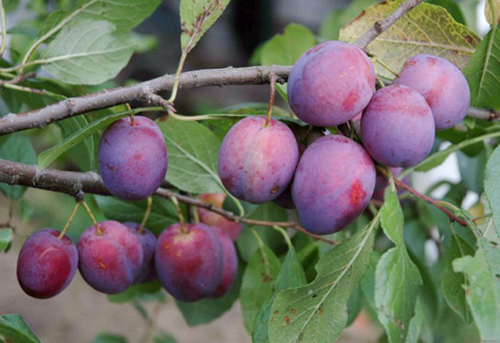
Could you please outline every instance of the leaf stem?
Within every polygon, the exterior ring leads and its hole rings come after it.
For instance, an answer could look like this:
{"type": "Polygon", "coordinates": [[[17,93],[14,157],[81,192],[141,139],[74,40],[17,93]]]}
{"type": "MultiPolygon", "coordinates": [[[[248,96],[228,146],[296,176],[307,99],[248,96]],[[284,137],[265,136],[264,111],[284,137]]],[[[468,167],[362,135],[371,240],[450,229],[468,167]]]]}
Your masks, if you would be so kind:
{"type": "Polygon", "coordinates": [[[17,91],[30,93],[47,96],[57,100],[65,100],[66,98],[65,96],[43,89],[41,90],[18,85],[6,82],[1,86],[3,87],[11,89],[17,91]]]}
{"type": "Polygon", "coordinates": [[[169,104],[173,104],[176,98],[178,91],[179,82],[179,78],[183,68],[188,53],[187,49],[182,52],[181,56],[175,76],[174,85],[173,83],[172,91],[171,95],[168,101],[169,104]]]}
{"type": "Polygon", "coordinates": [[[282,227],[275,225],[272,228],[279,232],[284,238],[285,241],[289,249],[293,247],[293,245],[290,238],[286,232],[282,227]]]}
{"type": "Polygon", "coordinates": [[[0,60],[1,60],[6,47],[6,28],[5,11],[3,3],[3,0],[0,0],[0,18],[1,20],[2,38],[0,49],[0,60]]]}
{"type": "Polygon", "coordinates": [[[152,196],[149,196],[147,199],[147,206],[146,211],[140,226],[138,232],[138,234],[142,234],[144,230],[144,228],[151,212],[152,204],[153,200],[152,196]]]}
{"type": "Polygon", "coordinates": [[[66,233],[74,218],[81,203],[80,201],[77,201],[74,207],[73,211],[70,216],[65,226],[58,237],[58,239],[62,239],[66,233]]]}

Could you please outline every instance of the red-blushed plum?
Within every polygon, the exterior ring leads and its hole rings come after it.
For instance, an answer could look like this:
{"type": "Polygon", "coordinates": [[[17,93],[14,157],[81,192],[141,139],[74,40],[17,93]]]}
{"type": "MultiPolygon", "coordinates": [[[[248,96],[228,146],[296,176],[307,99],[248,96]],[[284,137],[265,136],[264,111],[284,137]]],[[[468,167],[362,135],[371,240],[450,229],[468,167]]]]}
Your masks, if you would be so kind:
{"type": "Polygon", "coordinates": [[[32,234],[24,243],[18,256],[17,269],[17,276],[19,284],[25,293],[35,298],[44,299],[52,297],[63,291],[69,284],[73,278],[78,266],[78,255],[76,247],[70,239],[65,235],[59,239],[60,232],[53,229],[43,229],[32,234]]]}
{"type": "Polygon", "coordinates": [[[292,187],[292,196],[298,212],[300,223],[310,232],[317,234],[329,234],[340,230],[355,220],[366,207],[374,191],[376,175],[374,164],[370,157],[360,145],[346,137],[339,135],[329,135],[319,139],[309,146],[304,153],[298,165],[292,187]]]}
{"type": "Polygon", "coordinates": [[[373,94],[375,86],[375,77],[373,67],[365,52],[350,44],[338,41],[328,41],[315,46],[307,51],[297,60],[290,73],[287,91],[290,105],[296,115],[302,120],[314,126],[335,126],[347,122],[364,109],[369,102],[373,94]]]}
{"type": "Polygon", "coordinates": [[[208,295],[209,298],[217,298],[223,296],[231,287],[235,279],[237,273],[238,267],[238,258],[236,250],[233,242],[230,237],[225,230],[218,227],[211,227],[211,228],[217,236],[221,244],[222,251],[223,255],[223,267],[222,278],[219,285],[213,292],[208,295]]]}
{"type": "Polygon", "coordinates": [[[431,110],[424,98],[416,90],[403,85],[391,85],[377,91],[362,115],[361,124],[361,136],[365,148],[372,158],[381,164],[392,167],[408,167],[418,164],[427,156],[433,146],[435,133],[434,122],[431,110]]]}
{"type": "Polygon", "coordinates": [[[262,116],[250,116],[240,121],[230,129],[223,141],[219,151],[218,164],[219,175],[223,184],[230,193],[237,198],[255,204],[265,203],[274,199],[282,193],[291,181],[298,161],[298,147],[293,133],[285,124],[273,119],[266,126],[266,118],[262,116]]]}
{"type": "Polygon", "coordinates": [[[127,289],[134,281],[143,263],[143,253],[140,241],[135,233],[124,225],[115,221],[103,221],[98,223],[98,230],[93,225],[85,230],[81,235],[77,246],[79,255],[79,269],[82,276],[87,283],[93,288],[98,291],[109,294],[119,293],[127,289]]]}
{"type": "Polygon", "coordinates": [[[431,108],[434,118],[436,131],[451,128],[462,120],[467,113],[470,105],[470,90],[466,79],[459,69],[452,63],[442,58],[432,55],[420,54],[409,58],[405,62],[398,78],[394,79],[394,84],[399,84],[408,86],[418,91],[425,99],[431,108]]]}
{"type": "Polygon", "coordinates": [[[113,123],[106,129],[101,138],[98,157],[99,161],[99,168],[105,187],[115,196],[127,200],[140,200],[146,198],[156,191],[164,179],[168,164],[167,151],[164,138],[160,129],[153,121],[146,117],[136,116],[132,126],[130,118],[121,119],[113,123]]]}
{"type": "MultiPolygon", "coordinates": [[[[235,241],[239,238],[242,228],[242,224],[231,221],[216,213],[200,207],[197,207],[197,210],[200,222],[209,226],[216,226],[222,229],[230,236],[233,241],[235,241]]],[[[213,204],[214,207],[222,208],[226,195],[222,193],[209,193],[197,195],[197,198],[205,202],[213,204]]]]}
{"type": "Polygon", "coordinates": [[[223,253],[219,239],[209,226],[201,223],[185,223],[172,225],[164,230],[158,238],[155,253],[155,263],[157,274],[164,288],[176,299],[185,302],[191,302],[199,300],[214,292],[221,282],[223,273],[223,253]]]}
{"type": "Polygon", "coordinates": [[[151,281],[156,278],[156,271],[154,267],[154,252],[156,245],[156,238],[154,234],[145,227],[139,234],[140,227],[140,223],[129,222],[125,222],[124,225],[130,229],[137,237],[141,245],[143,253],[143,261],[139,271],[135,279],[134,278],[134,283],[142,283],[151,281]]]}

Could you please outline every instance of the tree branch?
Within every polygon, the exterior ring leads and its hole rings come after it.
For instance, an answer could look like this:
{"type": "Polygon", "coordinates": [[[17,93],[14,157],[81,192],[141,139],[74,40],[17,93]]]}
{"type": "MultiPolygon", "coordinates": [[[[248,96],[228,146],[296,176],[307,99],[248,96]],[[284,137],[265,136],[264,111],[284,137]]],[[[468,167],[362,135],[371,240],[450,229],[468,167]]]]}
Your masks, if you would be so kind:
{"type": "MultiPolygon", "coordinates": [[[[12,185],[20,185],[62,193],[78,198],[82,197],[84,193],[104,195],[111,195],[105,187],[99,175],[93,172],[75,172],[46,169],[41,170],[36,166],[0,159],[0,182],[12,185]]],[[[275,226],[288,227],[304,233],[314,238],[328,243],[333,245],[338,243],[338,242],[311,233],[307,231],[295,222],[277,222],[257,220],[242,217],[238,216],[233,213],[214,206],[210,203],[179,194],[164,188],[159,188],[155,194],[168,199],[174,197],[180,202],[190,205],[204,208],[220,215],[231,221],[239,222],[254,225],[270,227],[275,226]]]]}

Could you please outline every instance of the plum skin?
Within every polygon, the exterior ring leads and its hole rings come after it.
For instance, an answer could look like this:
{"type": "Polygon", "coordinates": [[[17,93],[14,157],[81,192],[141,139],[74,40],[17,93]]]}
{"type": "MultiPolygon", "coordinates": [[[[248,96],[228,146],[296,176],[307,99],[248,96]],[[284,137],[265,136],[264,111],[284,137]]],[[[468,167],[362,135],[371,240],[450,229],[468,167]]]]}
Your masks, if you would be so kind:
{"type": "Polygon", "coordinates": [[[216,234],[220,241],[223,255],[223,267],[222,278],[219,285],[213,292],[208,295],[209,298],[217,298],[222,296],[226,294],[231,287],[235,280],[238,268],[238,259],[236,249],[233,242],[227,232],[220,227],[212,226],[211,228],[215,234],[216,234]]]}
{"type": "Polygon", "coordinates": [[[300,160],[292,186],[292,196],[298,212],[300,222],[307,231],[321,235],[336,232],[344,228],[358,217],[366,207],[374,191],[376,175],[375,169],[372,159],[360,145],[346,137],[338,135],[329,135],[319,139],[307,148],[300,160]]]}
{"type": "MultiPolygon", "coordinates": [[[[239,238],[242,228],[242,224],[231,221],[216,213],[201,207],[197,207],[197,212],[201,223],[214,227],[214,226],[218,227],[222,229],[230,236],[233,241],[235,241],[239,238]]],[[[197,198],[205,202],[213,204],[215,207],[222,208],[224,201],[227,195],[223,193],[205,193],[197,196],[197,198]]]]}
{"type": "Polygon", "coordinates": [[[157,274],[163,287],[176,299],[183,302],[193,302],[204,298],[213,292],[221,283],[223,272],[223,253],[219,239],[209,226],[201,223],[188,223],[182,224],[185,232],[183,232],[179,223],[170,226],[163,231],[158,238],[155,253],[155,263],[157,274]]]}
{"type": "Polygon", "coordinates": [[[410,167],[419,163],[427,156],[433,146],[435,132],[434,121],[431,110],[424,98],[416,90],[403,85],[391,85],[377,91],[362,115],[361,122],[361,135],[365,148],[372,158],[381,164],[391,167],[410,167]]]}
{"type": "Polygon", "coordinates": [[[101,236],[93,225],[86,229],[81,235],[77,245],[79,256],[79,269],[81,274],[84,279],[91,287],[100,292],[108,294],[114,294],[122,292],[132,285],[143,263],[143,253],[141,244],[136,235],[127,226],[115,221],[103,221],[98,223],[98,227],[102,234],[101,236]]]}
{"type": "Polygon", "coordinates": [[[167,150],[163,135],[160,129],[153,121],[146,117],[134,116],[135,125],[131,124],[130,118],[124,118],[116,121],[107,128],[101,138],[98,155],[100,172],[105,186],[114,196],[127,200],[139,200],[144,199],[154,193],[164,180],[168,164],[167,150]]]}
{"type": "Polygon", "coordinates": [[[139,283],[150,282],[156,278],[156,273],[154,265],[154,253],[156,245],[156,238],[154,234],[145,227],[140,234],[139,231],[141,224],[132,222],[126,222],[122,224],[131,229],[138,239],[141,245],[143,253],[143,261],[139,271],[134,279],[134,283],[139,283]]]}
{"type": "Polygon", "coordinates": [[[221,180],[227,191],[237,198],[255,204],[261,204],[273,200],[283,192],[293,177],[299,156],[297,144],[293,132],[284,124],[272,118],[266,126],[266,118],[262,116],[250,116],[240,121],[231,128],[225,137],[220,148],[218,160],[218,169],[221,180]]]}
{"type": "Polygon", "coordinates": [[[394,84],[399,84],[408,86],[416,90],[423,96],[429,105],[432,111],[435,123],[435,130],[441,130],[451,128],[462,120],[467,113],[470,106],[470,91],[468,83],[466,79],[459,69],[452,63],[440,57],[426,54],[420,54],[411,57],[406,60],[398,77],[394,80],[394,84]]]}
{"type": "Polygon", "coordinates": [[[42,229],[31,235],[24,243],[19,253],[17,267],[17,276],[19,284],[25,293],[35,298],[46,299],[54,296],[60,293],[69,285],[75,274],[78,264],[78,255],[76,246],[73,243],[66,235],[59,239],[60,232],[53,229],[42,229]]]}
{"type": "Polygon", "coordinates": [[[290,73],[288,80],[287,91],[290,105],[294,113],[302,120],[312,125],[325,127],[338,125],[347,122],[364,109],[372,97],[375,86],[375,74],[370,60],[362,50],[348,43],[337,41],[329,41],[317,45],[307,51],[297,60],[290,73]]]}

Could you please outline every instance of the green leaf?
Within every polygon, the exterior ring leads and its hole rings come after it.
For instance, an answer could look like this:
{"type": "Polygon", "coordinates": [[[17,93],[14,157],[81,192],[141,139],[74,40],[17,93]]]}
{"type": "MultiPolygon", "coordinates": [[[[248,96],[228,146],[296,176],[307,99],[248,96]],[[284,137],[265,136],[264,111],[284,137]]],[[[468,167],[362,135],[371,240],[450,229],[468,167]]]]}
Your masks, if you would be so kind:
{"type": "Polygon", "coordinates": [[[273,293],[273,284],[279,272],[281,265],[275,254],[264,243],[253,255],[248,264],[243,276],[240,294],[240,299],[245,328],[251,333],[254,321],[257,315],[259,310],[270,297],[273,293]]]}
{"type": "Polygon", "coordinates": [[[494,225],[496,229],[497,235],[500,236],[500,169],[500,147],[497,147],[491,155],[487,163],[485,171],[485,176],[484,185],[486,196],[487,196],[491,211],[493,215],[493,219],[494,225]]]}
{"type": "Polygon", "coordinates": [[[401,245],[391,249],[384,253],[377,264],[375,275],[375,303],[378,314],[378,318],[384,327],[391,343],[400,342],[405,342],[409,333],[410,326],[410,322],[415,315],[415,311],[416,301],[420,286],[422,285],[422,279],[418,270],[414,263],[412,262],[404,245],[401,245]]]}
{"type": "Polygon", "coordinates": [[[4,229],[0,229],[0,252],[7,251],[13,239],[13,230],[10,228],[2,228],[4,229]]]}
{"type": "Polygon", "coordinates": [[[498,90],[500,86],[500,26],[497,26],[495,30],[491,30],[484,38],[477,48],[469,63],[464,67],[463,72],[468,81],[471,93],[471,106],[490,108],[496,110],[500,110],[500,97],[498,97],[498,90]]]}
{"type": "MultiPolygon", "coordinates": [[[[83,139],[83,144],[75,144],[74,149],[68,152],[69,154],[82,170],[95,170],[95,155],[96,149],[93,137],[88,137],[83,139]]],[[[57,123],[61,130],[64,140],[59,142],[57,146],[77,132],[84,130],[89,124],[87,118],[82,115],[68,118],[57,123]]],[[[40,166],[40,154],[38,158],[39,162],[39,168],[43,169],[46,167],[40,166]]]]}
{"type": "Polygon", "coordinates": [[[283,262],[280,272],[276,278],[274,286],[275,290],[279,291],[284,290],[291,288],[303,286],[307,283],[306,278],[304,271],[293,246],[290,246],[287,254],[283,262]]]}
{"type": "Polygon", "coordinates": [[[484,190],[484,184],[485,168],[487,160],[487,154],[485,150],[478,155],[473,157],[470,157],[465,154],[461,152],[457,152],[457,157],[460,174],[463,181],[468,190],[472,191],[478,194],[482,194],[484,190]]]}
{"type": "Polygon", "coordinates": [[[490,25],[496,25],[500,24],[500,1],[498,0],[486,0],[485,3],[485,16],[487,20],[490,25]],[[497,18],[493,18],[493,13],[491,4],[492,6],[493,4],[493,8],[497,18]]]}
{"type": "Polygon", "coordinates": [[[500,303],[500,250],[497,244],[490,243],[487,239],[483,238],[478,239],[478,248],[474,257],[468,256],[457,259],[453,262],[453,269],[457,272],[462,272],[468,277],[469,285],[464,285],[466,297],[475,321],[480,333],[482,341],[493,340],[497,340],[500,336],[500,303]]]}
{"type": "MultiPolygon", "coordinates": [[[[394,70],[400,70],[405,60],[416,54],[423,53],[437,55],[448,60],[461,68],[467,64],[480,40],[474,32],[465,26],[456,22],[453,18],[444,8],[430,4],[422,3],[409,12],[369,44],[369,48],[377,57],[388,65],[394,70]]],[[[340,40],[352,43],[372,27],[374,22],[380,21],[396,10],[400,5],[402,1],[390,0],[368,8],[359,16],[340,30],[340,40]]],[[[393,75],[376,63],[374,66],[376,73],[392,79],[393,75]]]]}
{"type": "Polygon", "coordinates": [[[175,343],[177,342],[175,338],[169,334],[165,332],[159,332],[161,333],[157,333],[154,337],[153,343],[175,343]]]}
{"type": "MultiPolygon", "coordinates": [[[[29,139],[23,136],[17,135],[10,135],[4,143],[0,147],[0,158],[11,161],[29,164],[36,164],[36,153],[29,139]]],[[[12,186],[5,183],[0,183],[0,191],[6,196],[13,200],[18,200],[23,194],[26,189],[25,186],[16,185],[12,186]]]]}
{"type": "Polygon", "coordinates": [[[457,234],[452,234],[451,245],[444,258],[444,270],[442,274],[442,291],[445,299],[450,308],[454,311],[467,323],[471,323],[472,319],[469,307],[467,304],[465,291],[462,285],[468,286],[469,282],[465,275],[454,272],[452,264],[455,259],[461,258],[470,255],[470,256],[474,255],[474,249],[461,238],[457,234]]]}
{"type": "Polygon", "coordinates": [[[129,32],[117,30],[115,25],[109,22],[86,19],[79,22],[73,26],[64,27],[42,52],[41,56],[46,64],[43,68],[61,81],[72,84],[100,84],[116,76],[119,71],[127,64],[134,50],[134,43],[129,32]]]}
{"type": "Polygon", "coordinates": [[[181,0],[180,5],[180,17],[182,33],[181,36],[181,47],[183,51],[188,52],[192,50],[202,36],[215,22],[220,16],[228,4],[230,0],[181,0]]]}
{"type": "MultiPolygon", "coordinates": [[[[259,243],[252,232],[253,229],[258,233],[261,239],[271,250],[276,251],[279,247],[283,245],[283,239],[280,233],[267,227],[255,226],[244,224],[239,238],[236,243],[241,257],[244,261],[249,261],[259,247],[259,243]]],[[[286,210],[278,206],[271,202],[258,206],[256,210],[249,214],[246,218],[268,221],[287,221],[287,215],[286,210]]]]}
{"type": "Polygon", "coordinates": [[[252,336],[252,343],[268,343],[269,341],[268,329],[271,310],[273,303],[276,297],[276,294],[273,294],[264,304],[259,310],[259,312],[257,313],[253,327],[252,336]]]}
{"type": "Polygon", "coordinates": [[[345,327],[347,318],[346,303],[356,285],[361,281],[369,266],[370,255],[373,246],[375,227],[378,222],[378,216],[367,227],[333,248],[316,265],[318,275],[316,279],[308,285],[279,292],[273,304],[269,324],[269,336],[271,342],[333,342],[341,333],[345,327]]]}
{"type": "Polygon", "coordinates": [[[341,9],[333,10],[326,18],[322,24],[319,32],[319,36],[327,40],[338,40],[339,36],[340,29],[352,20],[356,18],[356,16],[363,14],[362,10],[371,5],[372,5],[378,2],[375,0],[355,0],[350,3],[348,7],[341,9]]]}
{"type": "Polygon", "coordinates": [[[40,340],[36,337],[20,315],[14,314],[9,314],[0,316],[0,336],[12,342],[19,343],[40,343],[40,340]]]}
{"type": "Polygon", "coordinates": [[[127,343],[127,339],[123,336],[110,333],[99,333],[92,341],[92,343],[127,343]]]}
{"type": "Polygon", "coordinates": [[[381,209],[381,223],[384,231],[387,236],[393,241],[396,246],[400,246],[404,244],[403,231],[404,219],[403,214],[397,193],[393,191],[385,201],[381,209]]]}
{"type": "MultiPolygon", "coordinates": [[[[459,4],[451,0],[428,0],[427,3],[440,6],[446,9],[454,19],[456,21],[461,24],[466,25],[467,25],[461,9],[460,8],[459,4]]],[[[468,26],[472,28],[475,26],[468,26]]]]}
{"type": "Polygon", "coordinates": [[[415,313],[414,317],[410,320],[410,326],[408,332],[407,338],[406,339],[406,343],[415,343],[419,342],[419,337],[423,321],[423,313],[422,302],[420,298],[418,298],[415,307],[415,313]]]}
{"type": "Polygon", "coordinates": [[[347,302],[347,312],[348,316],[347,318],[346,327],[350,326],[358,316],[363,306],[363,292],[360,284],[358,284],[350,296],[347,302]]]}
{"type": "Polygon", "coordinates": [[[115,121],[129,115],[129,112],[122,112],[120,113],[114,114],[97,120],[85,126],[82,126],[83,122],[79,123],[74,122],[72,125],[80,128],[53,147],[46,150],[38,155],[38,164],[39,168],[43,169],[50,165],[52,162],[65,152],[84,141],[90,156],[93,156],[93,141],[89,137],[99,130],[108,126],[115,121]]]}
{"type": "Polygon", "coordinates": [[[261,60],[261,65],[269,65],[273,64],[286,65],[293,65],[300,56],[306,51],[314,46],[316,42],[314,35],[309,29],[301,25],[295,24],[289,24],[284,29],[284,33],[276,35],[265,44],[262,51],[261,60]]]}
{"type": "MultiPolygon", "coordinates": [[[[141,223],[143,219],[147,206],[147,200],[139,201],[127,201],[108,196],[103,196],[95,195],[94,197],[100,209],[107,219],[122,222],[132,222],[141,223]]],[[[162,232],[165,228],[179,221],[177,212],[172,202],[161,197],[153,196],[153,202],[151,211],[145,226],[155,234],[157,235],[162,232]]]]}
{"type": "Polygon", "coordinates": [[[222,297],[214,299],[203,299],[194,303],[187,303],[176,301],[176,305],[181,312],[188,326],[194,326],[202,324],[207,324],[220,317],[231,308],[239,296],[242,281],[243,269],[240,262],[237,275],[233,284],[229,291],[222,297]]]}
{"type": "Polygon", "coordinates": [[[225,190],[218,175],[217,163],[218,153],[221,142],[216,135],[203,125],[196,122],[181,121],[170,118],[168,120],[157,122],[164,135],[168,151],[169,163],[166,179],[174,186],[184,191],[195,193],[224,193],[225,190]]]}

